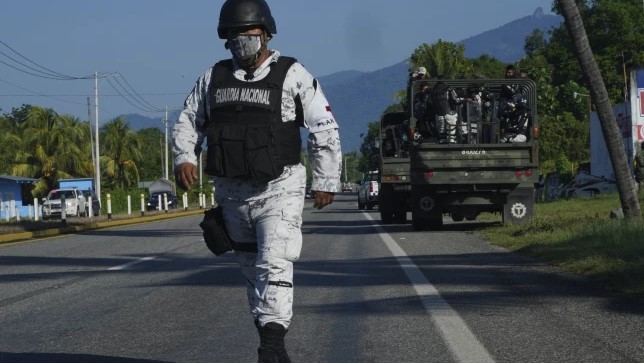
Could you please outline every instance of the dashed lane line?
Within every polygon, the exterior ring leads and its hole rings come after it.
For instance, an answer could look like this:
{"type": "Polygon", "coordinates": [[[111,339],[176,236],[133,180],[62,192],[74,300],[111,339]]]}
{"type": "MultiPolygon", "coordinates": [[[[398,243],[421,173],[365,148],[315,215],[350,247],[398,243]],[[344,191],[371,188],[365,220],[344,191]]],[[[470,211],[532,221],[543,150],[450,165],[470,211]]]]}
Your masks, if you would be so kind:
{"type": "Polygon", "coordinates": [[[122,265],[117,266],[113,267],[107,269],[107,271],[115,271],[122,270],[137,264],[155,259],[157,257],[145,257],[137,260],[131,261],[122,265]]]}

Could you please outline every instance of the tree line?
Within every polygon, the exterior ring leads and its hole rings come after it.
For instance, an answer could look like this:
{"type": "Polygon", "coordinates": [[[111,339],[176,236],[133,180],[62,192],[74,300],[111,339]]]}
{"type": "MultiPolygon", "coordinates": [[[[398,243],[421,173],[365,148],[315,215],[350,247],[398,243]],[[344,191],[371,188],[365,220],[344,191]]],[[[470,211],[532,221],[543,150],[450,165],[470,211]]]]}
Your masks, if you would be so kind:
{"type": "MultiPolygon", "coordinates": [[[[24,105],[0,116],[0,174],[26,177],[38,179],[32,192],[34,197],[41,198],[56,187],[59,179],[71,178],[94,177],[93,132],[89,122],[70,115],[60,115],[51,109],[30,105],[24,105]]],[[[162,168],[164,137],[161,130],[156,128],[143,129],[137,132],[131,129],[122,116],[109,121],[99,129],[99,158],[102,187],[105,191],[135,188],[140,180],[156,180],[163,175],[162,168]]]]}

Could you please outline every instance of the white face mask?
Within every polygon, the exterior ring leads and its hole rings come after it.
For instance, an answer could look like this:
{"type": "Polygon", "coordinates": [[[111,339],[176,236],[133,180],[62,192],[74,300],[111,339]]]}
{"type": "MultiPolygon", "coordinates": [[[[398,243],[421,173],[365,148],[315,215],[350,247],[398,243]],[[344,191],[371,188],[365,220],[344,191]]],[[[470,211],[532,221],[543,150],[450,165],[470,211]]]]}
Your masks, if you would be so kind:
{"type": "Polygon", "coordinates": [[[226,46],[231,52],[236,61],[242,66],[252,66],[259,56],[263,48],[262,39],[262,35],[238,35],[235,37],[230,39],[226,42],[226,46]]]}

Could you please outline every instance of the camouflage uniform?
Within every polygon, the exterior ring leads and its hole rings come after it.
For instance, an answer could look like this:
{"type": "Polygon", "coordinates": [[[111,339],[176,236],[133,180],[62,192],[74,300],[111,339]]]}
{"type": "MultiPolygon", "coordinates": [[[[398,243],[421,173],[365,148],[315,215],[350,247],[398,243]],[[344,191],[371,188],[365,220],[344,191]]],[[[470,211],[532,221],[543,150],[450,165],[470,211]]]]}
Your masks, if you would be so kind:
{"type": "MultiPolygon", "coordinates": [[[[299,258],[302,244],[301,226],[306,182],[306,171],[302,164],[286,166],[281,176],[267,183],[218,177],[214,181],[217,203],[223,207],[225,222],[231,239],[239,243],[257,244],[258,253],[235,251],[237,258],[247,282],[247,291],[251,314],[261,326],[273,321],[288,328],[292,315],[293,291],[293,262],[299,258]]],[[[303,108],[305,127],[309,129],[308,150],[313,172],[312,191],[339,192],[341,183],[342,158],[338,128],[327,101],[318,83],[301,64],[295,63],[289,68],[282,89],[282,121],[293,122],[296,118],[296,96],[300,97],[303,108]]],[[[197,165],[196,145],[201,145],[205,137],[204,110],[209,109],[210,98],[208,92],[212,69],[208,69],[197,81],[173,130],[175,165],[189,162],[197,165]]],[[[271,56],[255,71],[251,80],[245,79],[246,71],[235,66],[234,78],[251,82],[264,79],[270,71],[270,64],[280,57],[279,51],[271,50],[271,56]]]]}

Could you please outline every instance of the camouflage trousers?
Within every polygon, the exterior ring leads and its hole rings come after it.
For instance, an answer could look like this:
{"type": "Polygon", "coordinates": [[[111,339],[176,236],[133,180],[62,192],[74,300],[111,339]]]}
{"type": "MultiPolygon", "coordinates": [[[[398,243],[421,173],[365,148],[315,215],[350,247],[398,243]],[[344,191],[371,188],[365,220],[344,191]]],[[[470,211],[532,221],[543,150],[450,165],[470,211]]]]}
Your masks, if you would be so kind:
{"type": "Polygon", "coordinates": [[[287,167],[285,172],[277,179],[268,183],[235,183],[215,181],[217,200],[222,207],[227,229],[232,240],[239,243],[257,244],[258,253],[235,251],[236,257],[246,280],[248,301],[251,314],[262,326],[270,322],[278,323],[288,328],[292,317],[293,293],[293,262],[299,258],[302,244],[301,230],[306,174],[303,165],[287,167]]]}
{"type": "Polygon", "coordinates": [[[447,114],[443,116],[436,116],[436,122],[439,135],[439,143],[456,143],[456,128],[458,119],[457,114],[447,114]]]}

